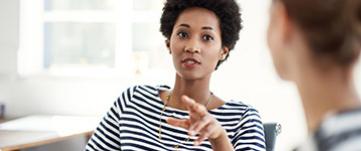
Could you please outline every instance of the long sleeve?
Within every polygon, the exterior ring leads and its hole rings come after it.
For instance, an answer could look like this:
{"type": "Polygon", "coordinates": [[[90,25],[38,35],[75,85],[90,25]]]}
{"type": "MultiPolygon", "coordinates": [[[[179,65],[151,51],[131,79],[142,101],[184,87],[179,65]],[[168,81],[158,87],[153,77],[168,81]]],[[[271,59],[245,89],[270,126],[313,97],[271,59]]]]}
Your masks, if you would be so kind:
{"type": "Polygon", "coordinates": [[[249,150],[264,151],[266,150],[264,132],[263,126],[258,111],[251,107],[248,107],[244,113],[244,114],[240,122],[237,126],[238,127],[237,131],[231,141],[234,146],[235,150],[239,151],[242,150],[242,151],[249,150]]]}
{"type": "Polygon", "coordinates": [[[125,107],[127,102],[131,99],[132,95],[132,88],[129,88],[121,94],[121,96],[115,101],[110,109],[103,118],[100,123],[95,130],[94,134],[92,135],[87,144],[85,148],[86,151],[92,151],[97,150],[95,151],[103,150],[112,151],[121,150],[120,143],[121,145],[119,134],[120,134],[119,129],[119,125],[120,127],[119,121],[121,117],[121,115],[125,107]]]}

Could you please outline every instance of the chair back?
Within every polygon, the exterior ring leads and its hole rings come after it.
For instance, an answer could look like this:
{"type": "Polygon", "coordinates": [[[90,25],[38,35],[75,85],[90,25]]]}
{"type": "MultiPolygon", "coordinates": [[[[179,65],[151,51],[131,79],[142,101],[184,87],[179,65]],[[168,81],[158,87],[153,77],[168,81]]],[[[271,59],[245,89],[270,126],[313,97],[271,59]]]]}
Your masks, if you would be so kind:
{"type": "Polygon", "coordinates": [[[266,151],[273,151],[274,149],[275,144],[277,135],[281,133],[281,125],[278,123],[265,123],[263,124],[264,128],[265,137],[266,145],[266,151]]]}

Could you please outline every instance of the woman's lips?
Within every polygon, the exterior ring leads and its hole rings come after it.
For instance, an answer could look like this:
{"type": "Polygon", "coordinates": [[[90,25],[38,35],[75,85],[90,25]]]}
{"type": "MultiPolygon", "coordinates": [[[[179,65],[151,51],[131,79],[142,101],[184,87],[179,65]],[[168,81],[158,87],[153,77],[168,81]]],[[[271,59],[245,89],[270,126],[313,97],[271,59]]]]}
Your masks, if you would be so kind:
{"type": "Polygon", "coordinates": [[[188,68],[192,68],[196,66],[196,65],[200,65],[201,64],[200,61],[197,60],[193,58],[184,58],[186,59],[182,59],[181,64],[182,62],[182,65],[188,68]]]}

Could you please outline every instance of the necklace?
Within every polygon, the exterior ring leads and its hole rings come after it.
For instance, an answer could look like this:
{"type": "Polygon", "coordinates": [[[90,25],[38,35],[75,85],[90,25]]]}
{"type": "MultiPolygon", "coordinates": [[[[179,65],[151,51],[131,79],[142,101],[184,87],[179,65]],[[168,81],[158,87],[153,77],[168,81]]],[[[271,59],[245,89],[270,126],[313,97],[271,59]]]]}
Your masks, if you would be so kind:
{"type": "MultiPolygon", "coordinates": [[[[162,110],[160,114],[159,123],[158,136],[159,140],[163,139],[161,138],[162,132],[161,124],[161,120],[163,116],[165,110],[167,106],[167,105],[170,101],[172,93],[172,92],[171,90],[167,96],[166,101],[162,110]]],[[[211,92],[206,104],[205,105],[206,109],[208,106],[208,105],[211,101],[211,96],[214,94],[211,92]]],[[[178,144],[174,146],[174,149],[178,150],[180,144],[178,142],[178,144]]],[[[185,139],[184,142],[188,142],[190,139],[189,135],[188,138],[185,139]]]]}

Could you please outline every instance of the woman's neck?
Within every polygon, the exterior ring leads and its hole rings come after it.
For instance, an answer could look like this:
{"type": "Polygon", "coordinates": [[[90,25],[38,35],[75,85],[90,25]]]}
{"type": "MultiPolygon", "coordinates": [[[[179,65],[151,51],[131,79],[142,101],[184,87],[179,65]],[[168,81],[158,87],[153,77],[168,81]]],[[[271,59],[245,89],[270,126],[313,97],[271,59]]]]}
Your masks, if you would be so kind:
{"type": "Polygon", "coordinates": [[[337,71],[333,72],[322,73],[312,72],[305,72],[297,82],[298,87],[302,99],[308,127],[310,133],[314,132],[319,126],[324,118],[328,115],[342,110],[346,110],[359,107],[360,105],[360,99],[357,94],[357,92],[353,84],[352,74],[347,74],[343,71],[337,71]]]}
{"type": "Polygon", "coordinates": [[[187,80],[183,79],[178,75],[176,75],[176,78],[174,86],[172,91],[170,100],[169,105],[170,106],[180,109],[186,110],[186,106],[184,106],[181,100],[182,95],[186,95],[191,98],[195,100],[197,102],[201,104],[207,104],[211,96],[211,91],[210,93],[209,87],[210,77],[197,80],[187,80]]]}

